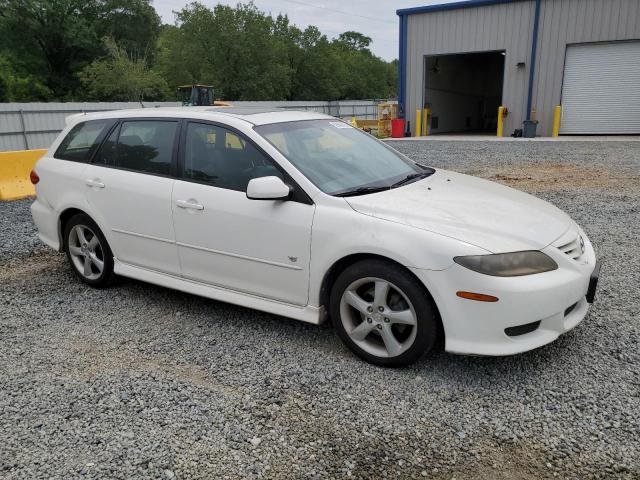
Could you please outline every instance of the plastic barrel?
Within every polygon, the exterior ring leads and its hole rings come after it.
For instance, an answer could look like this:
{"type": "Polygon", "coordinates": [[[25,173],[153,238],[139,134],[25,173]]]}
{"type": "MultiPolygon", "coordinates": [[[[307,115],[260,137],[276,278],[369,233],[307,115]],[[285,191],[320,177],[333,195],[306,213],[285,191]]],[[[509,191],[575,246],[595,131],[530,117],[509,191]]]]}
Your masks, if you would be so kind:
{"type": "Polygon", "coordinates": [[[391,121],[391,137],[394,138],[400,138],[404,137],[404,119],[394,119],[392,120],[391,121]]]}

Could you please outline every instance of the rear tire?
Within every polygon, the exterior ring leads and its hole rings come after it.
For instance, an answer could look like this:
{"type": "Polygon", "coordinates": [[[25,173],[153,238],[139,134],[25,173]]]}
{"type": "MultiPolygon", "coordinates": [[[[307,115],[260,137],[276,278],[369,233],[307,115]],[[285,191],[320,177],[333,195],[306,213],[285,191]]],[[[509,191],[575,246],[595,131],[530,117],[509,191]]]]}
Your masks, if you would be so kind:
{"type": "Polygon", "coordinates": [[[392,367],[404,366],[413,363],[432,349],[438,337],[439,323],[436,308],[427,290],[410,272],[390,262],[376,259],[360,261],[346,268],[337,278],[332,288],[330,299],[330,313],[335,330],[347,347],[364,360],[379,366],[392,367]]]}
{"type": "Polygon", "coordinates": [[[66,255],[74,273],[85,283],[96,288],[105,288],[114,280],[114,264],[112,252],[103,234],[95,222],[87,214],[77,214],[70,218],[64,228],[64,244],[66,255]]]}

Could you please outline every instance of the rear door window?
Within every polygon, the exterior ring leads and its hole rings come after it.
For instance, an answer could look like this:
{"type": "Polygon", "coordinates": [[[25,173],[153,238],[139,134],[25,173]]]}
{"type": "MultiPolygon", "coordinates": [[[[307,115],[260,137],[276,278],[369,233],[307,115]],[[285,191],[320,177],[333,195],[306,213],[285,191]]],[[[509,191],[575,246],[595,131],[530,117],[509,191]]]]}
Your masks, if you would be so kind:
{"type": "Polygon", "coordinates": [[[80,123],[73,127],[55,152],[54,157],[59,159],[83,162],[88,161],[99,144],[105,132],[114,122],[113,120],[95,120],[80,123]]]}
{"type": "Polygon", "coordinates": [[[124,121],[109,137],[104,143],[96,158],[95,163],[145,173],[149,173],[167,176],[173,174],[173,149],[178,127],[178,121],[150,120],[124,121]]]}

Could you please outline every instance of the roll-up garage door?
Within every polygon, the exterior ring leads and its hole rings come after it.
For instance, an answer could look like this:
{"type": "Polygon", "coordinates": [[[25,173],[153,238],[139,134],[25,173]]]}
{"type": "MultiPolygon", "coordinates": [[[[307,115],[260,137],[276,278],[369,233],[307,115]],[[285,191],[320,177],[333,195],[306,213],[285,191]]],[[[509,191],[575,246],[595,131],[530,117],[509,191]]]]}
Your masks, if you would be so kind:
{"type": "Polygon", "coordinates": [[[640,41],[610,43],[573,45],[567,46],[562,94],[562,114],[560,134],[640,134],[640,41]]]}

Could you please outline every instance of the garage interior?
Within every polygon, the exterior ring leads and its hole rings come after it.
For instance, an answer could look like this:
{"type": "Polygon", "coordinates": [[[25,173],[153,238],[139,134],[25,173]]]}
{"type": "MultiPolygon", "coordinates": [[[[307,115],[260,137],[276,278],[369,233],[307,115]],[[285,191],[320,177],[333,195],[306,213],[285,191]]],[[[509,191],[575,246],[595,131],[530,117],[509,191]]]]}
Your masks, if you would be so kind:
{"type": "Polygon", "coordinates": [[[429,133],[495,133],[497,125],[498,109],[502,102],[505,51],[479,52],[478,53],[425,56],[424,89],[424,107],[430,109],[429,126],[429,133]]]}

